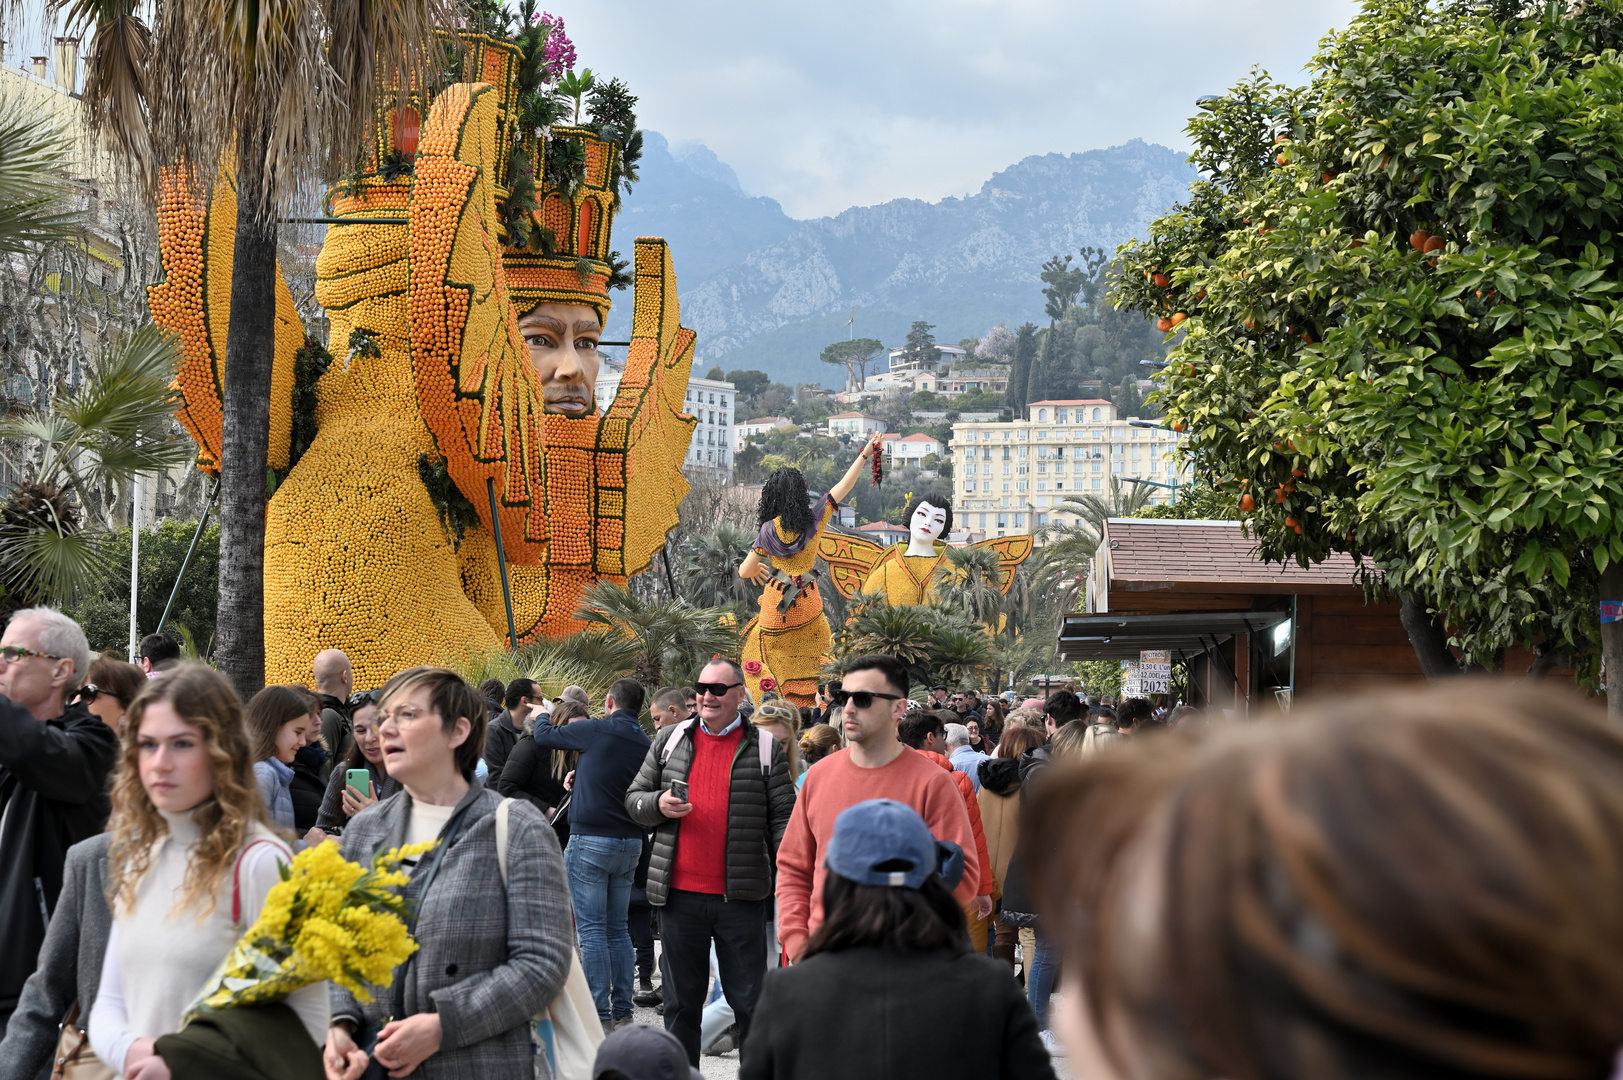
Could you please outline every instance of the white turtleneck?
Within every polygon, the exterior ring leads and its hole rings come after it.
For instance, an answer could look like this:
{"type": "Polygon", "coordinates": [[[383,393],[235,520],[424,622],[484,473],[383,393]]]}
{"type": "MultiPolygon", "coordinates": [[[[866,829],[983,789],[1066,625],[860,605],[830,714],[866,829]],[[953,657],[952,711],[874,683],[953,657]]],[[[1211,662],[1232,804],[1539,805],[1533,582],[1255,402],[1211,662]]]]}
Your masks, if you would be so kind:
{"type": "MultiPolygon", "coordinates": [[[[132,1042],[179,1031],[183,1014],[247,927],[258,917],[268,890],[279,881],[278,864],[292,861],[288,845],[263,826],[252,826],[248,841],[266,839],[240,855],[240,922],[232,923],[233,874],[227,873],[216,895],[213,910],[200,918],[201,906],[178,908],[193,847],[201,835],[192,812],[161,812],[170,832],[155,842],[147,870],[136,885],[134,906],[115,910],[96,1003],[90,1016],[89,1039],[103,1061],[120,1073],[132,1042]]],[[[285,1002],[296,1011],[317,1044],[324,1043],[329,1024],[328,983],[322,982],[294,991],[285,1002]]]]}

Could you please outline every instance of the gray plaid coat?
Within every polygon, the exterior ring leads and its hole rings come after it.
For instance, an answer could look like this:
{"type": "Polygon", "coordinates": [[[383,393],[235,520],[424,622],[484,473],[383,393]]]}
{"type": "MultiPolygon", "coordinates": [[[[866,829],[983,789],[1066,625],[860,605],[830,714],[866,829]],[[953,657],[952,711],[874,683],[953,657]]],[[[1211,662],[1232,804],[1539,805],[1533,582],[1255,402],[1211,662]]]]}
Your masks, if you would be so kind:
{"type": "MultiPolygon", "coordinates": [[[[565,870],[557,837],[536,808],[519,800],[509,809],[509,886],[504,889],[497,860],[494,812],[501,798],[476,779],[459,806],[469,807],[428,894],[419,907],[415,936],[420,950],[408,962],[404,999],[406,1015],[437,1011],[442,1027],[442,1047],[412,1074],[422,1080],[528,1080],[536,1074],[527,1022],[562,990],[576,946],[565,870]]],[[[353,817],[341,837],[344,857],[365,863],[377,852],[404,844],[411,805],[410,796],[404,790],[353,817]]],[[[379,987],[372,1003],[364,1005],[335,983],[331,991],[332,1020],[381,1023],[392,1014],[392,987],[379,987]]],[[[408,899],[419,899],[415,880],[404,889],[408,899]]]]}

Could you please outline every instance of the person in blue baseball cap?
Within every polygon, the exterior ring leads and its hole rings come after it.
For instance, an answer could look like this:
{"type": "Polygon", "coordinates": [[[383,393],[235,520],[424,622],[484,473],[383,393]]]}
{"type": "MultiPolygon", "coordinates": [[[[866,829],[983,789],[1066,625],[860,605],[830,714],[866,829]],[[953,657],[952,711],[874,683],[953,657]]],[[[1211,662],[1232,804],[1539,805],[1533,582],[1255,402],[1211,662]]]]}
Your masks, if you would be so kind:
{"type": "Polygon", "coordinates": [[[932,1080],[1053,1080],[1055,1074],[1029,1004],[1003,963],[973,953],[962,910],[951,891],[964,872],[964,854],[956,844],[936,840],[918,812],[898,801],[877,798],[850,806],[838,815],[825,855],[824,920],[794,965],[766,975],[749,1038],[742,1049],[740,1080],[906,1080],[913,1077],[932,1080]]]}

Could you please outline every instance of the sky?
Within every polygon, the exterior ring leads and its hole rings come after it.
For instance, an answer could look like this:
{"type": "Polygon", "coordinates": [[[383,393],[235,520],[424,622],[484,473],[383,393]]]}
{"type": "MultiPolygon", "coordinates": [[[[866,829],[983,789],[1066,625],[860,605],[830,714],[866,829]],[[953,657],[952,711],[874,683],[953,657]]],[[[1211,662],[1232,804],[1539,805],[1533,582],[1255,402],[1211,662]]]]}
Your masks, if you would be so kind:
{"type": "Polygon", "coordinates": [[[564,19],[583,66],[624,79],[639,96],[639,122],[676,142],[700,140],[734,168],[748,193],[773,197],[792,217],[809,218],[907,196],[932,201],[976,192],[993,173],[1029,155],[1104,148],[1136,138],[1180,149],[1188,145],[1181,132],[1198,96],[1227,88],[1258,64],[1284,83],[1304,82],[1303,68],[1324,33],[1347,25],[1358,9],[1354,0],[857,0],[823,0],[819,3],[762,3],[758,0],[541,0],[564,19]]]}
{"type": "MultiPolygon", "coordinates": [[[[565,22],[582,66],[623,79],[639,97],[639,120],[674,143],[701,141],[734,168],[748,193],[773,197],[792,217],[811,218],[906,196],[931,201],[974,193],[994,173],[1029,155],[1105,148],[1135,138],[1183,149],[1182,130],[1198,96],[1226,89],[1256,65],[1285,82],[1304,82],[1302,69],[1322,35],[1351,21],[1356,0],[877,0],[782,3],[739,0],[540,0],[565,22]]],[[[22,0],[28,29],[17,38],[38,38],[40,0],[22,0]]],[[[11,65],[34,48],[19,39],[7,52],[11,65]]]]}

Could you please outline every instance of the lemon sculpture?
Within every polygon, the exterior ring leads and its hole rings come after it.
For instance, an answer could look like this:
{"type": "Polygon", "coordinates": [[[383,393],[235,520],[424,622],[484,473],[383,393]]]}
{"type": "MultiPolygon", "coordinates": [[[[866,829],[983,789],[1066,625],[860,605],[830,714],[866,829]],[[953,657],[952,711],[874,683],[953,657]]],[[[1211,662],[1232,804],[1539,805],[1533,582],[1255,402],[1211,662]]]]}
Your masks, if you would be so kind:
{"type": "MultiPolygon", "coordinates": [[[[518,643],[571,633],[582,592],[601,579],[620,581],[646,568],[673,526],[688,486],[680,471],[696,419],[683,411],[695,340],[681,325],[670,253],[662,239],[637,239],[629,266],[609,247],[629,129],[522,126],[518,75],[523,49],[493,36],[460,33],[462,79],[433,94],[385,93],[358,172],[331,192],[331,223],[317,261],[317,298],[331,321],[327,345],[306,339],[286,285],[278,278],[264,589],[267,682],[301,682],[318,650],[338,646],[352,658],[357,685],[376,685],[405,666],[446,661],[509,642],[497,537],[505,560],[518,643]],[[632,338],[617,395],[575,415],[548,410],[546,387],[520,331],[520,318],[549,304],[605,317],[611,289],[634,284],[632,338]]],[[[199,445],[199,468],[218,473],[235,206],[228,176],[206,206],[195,197],[196,177],[178,169],[167,177],[159,209],[164,281],[149,294],[154,319],[182,338],[179,418],[199,445]]]]}

